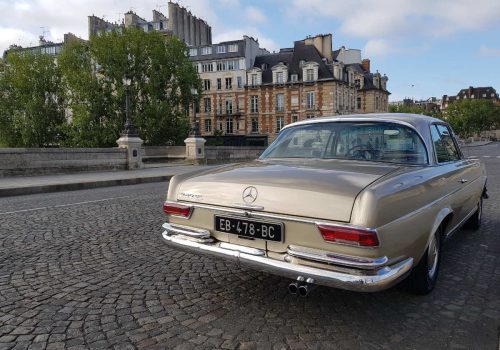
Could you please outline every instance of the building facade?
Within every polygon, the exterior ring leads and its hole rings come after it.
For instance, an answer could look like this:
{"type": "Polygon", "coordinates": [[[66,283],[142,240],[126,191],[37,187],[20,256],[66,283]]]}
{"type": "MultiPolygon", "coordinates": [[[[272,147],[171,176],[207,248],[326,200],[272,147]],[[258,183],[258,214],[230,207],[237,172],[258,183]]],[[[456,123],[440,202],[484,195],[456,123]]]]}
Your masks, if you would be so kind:
{"type": "Polygon", "coordinates": [[[93,15],[88,17],[88,29],[89,37],[93,35],[97,35],[102,31],[107,32],[117,30],[120,28],[138,28],[142,29],[146,32],[153,31],[158,31],[167,34],[174,35],[184,42],[189,46],[208,45],[212,44],[212,28],[204,20],[195,16],[185,8],[180,6],[176,3],[168,1],[168,17],[159,11],[153,9],[153,17],[152,21],[148,21],[132,11],[126,12],[122,23],[117,23],[109,22],[93,15]]]}
{"type": "Polygon", "coordinates": [[[469,88],[461,89],[456,96],[443,95],[441,102],[441,109],[445,110],[454,102],[459,100],[474,99],[488,99],[492,100],[496,103],[500,103],[499,95],[493,87],[477,87],[469,86],[469,88]]]}
{"type": "Polygon", "coordinates": [[[332,52],[332,35],[328,34],[308,38],[295,42],[293,48],[285,48],[276,53],[261,52],[255,40],[247,37],[242,41],[249,40],[254,44],[246,47],[251,51],[234,52],[228,48],[237,42],[228,42],[211,46],[191,47],[190,55],[203,81],[204,93],[196,117],[202,135],[209,138],[214,134],[222,134],[234,139],[240,144],[257,145],[261,145],[273,140],[282,128],[287,124],[314,117],[357,113],[388,112],[387,76],[370,72],[369,60],[361,60],[361,50],[347,50],[343,48],[332,52]],[[223,60],[238,59],[238,63],[227,63],[230,68],[225,67],[223,60]]]}
{"type": "Polygon", "coordinates": [[[65,44],[72,41],[79,41],[84,40],[71,33],[66,33],[68,34],[64,34],[64,38],[62,42],[54,42],[46,40],[43,36],[40,36],[38,45],[24,48],[20,46],[15,45],[11,45],[9,49],[4,52],[3,57],[7,61],[9,53],[14,52],[25,52],[31,54],[47,54],[55,57],[60,54],[65,44]]]}
{"type": "MultiPolygon", "coordinates": [[[[205,136],[211,136],[219,132],[225,135],[237,136],[247,135],[246,130],[247,112],[249,108],[246,100],[247,70],[253,66],[257,56],[269,53],[261,47],[256,39],[244,35],[242,40],[224,42],[214,45],[193,46],[189,50],[190,57],[202,80],[204,92],[196,109],[196,122],[198,123],[200,132],[205,136]]],[[[266,140],[258,137],[247,137],[244,143],[250,145],[265,144],[266,140]]],[[[194,118],[192,112],[190,118],[194,118]]]]}

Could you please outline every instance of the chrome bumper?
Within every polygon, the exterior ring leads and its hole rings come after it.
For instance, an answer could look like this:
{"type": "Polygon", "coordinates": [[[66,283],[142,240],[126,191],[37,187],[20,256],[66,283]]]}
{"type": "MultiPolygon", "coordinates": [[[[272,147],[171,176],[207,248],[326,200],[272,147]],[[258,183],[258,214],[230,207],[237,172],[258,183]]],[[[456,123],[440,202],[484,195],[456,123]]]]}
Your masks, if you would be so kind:
{"type": "MultiPolygon", "coordinates": [[[[377,266],[381,261],[386,262],[388,258],[370,259],[372,262],[361,261],[359,269],[353,269],[353,259],[343,260],[339,256],[335,256],[336,265],[343,265],[345,272],[340,272],[273,259],[267,256],[264,250],[217,241],[211,237],[209,231],[166,223],[162,227],[166,230],[162,233],[163,241],[173,247],[195,253],[204,253],[232,260],[261,271],[297,280],[298,278],[311,279],[317,284],[347,290],[366,292],[374,292],[387,289],[401,281],[410,271],[413,264],[413,258],[408,258],[389,266],[377,266]],[[367,269],[371,264],[373,269],[367,269]],[[347,265],[351,269],[345,269],[347,265]]],[[[301,256],[297,252],[297,247],[291,246],[288,250],[288,256],[301,256]]]]}

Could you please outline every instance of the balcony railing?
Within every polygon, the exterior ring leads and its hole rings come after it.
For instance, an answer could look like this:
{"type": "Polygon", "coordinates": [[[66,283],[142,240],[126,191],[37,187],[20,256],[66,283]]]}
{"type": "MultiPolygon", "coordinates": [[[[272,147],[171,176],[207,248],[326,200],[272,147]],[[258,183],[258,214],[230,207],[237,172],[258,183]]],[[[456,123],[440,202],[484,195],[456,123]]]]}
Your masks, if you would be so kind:
{"type": "Polygon", "coordinates": [[[284,112],[285,110],[284,106],[278,106],[275,108],[276,112],[284,112]]]}
{"type": "Polygon", "coordinates": [[[233,109],[217,109],[215,113],[216,116],[241,116],[242,112],[243,114],[243,109],[237,108],[233,109]]]}

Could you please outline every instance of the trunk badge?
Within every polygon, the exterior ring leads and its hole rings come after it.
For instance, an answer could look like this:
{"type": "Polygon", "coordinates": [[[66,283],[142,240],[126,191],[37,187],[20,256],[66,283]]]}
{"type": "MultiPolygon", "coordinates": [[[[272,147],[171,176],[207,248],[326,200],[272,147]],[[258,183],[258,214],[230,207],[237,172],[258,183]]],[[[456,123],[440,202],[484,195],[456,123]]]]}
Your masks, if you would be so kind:
{"type": "Polygon", "coordinates": [[[249,204],[253,203],[257,199],[258,193],[257,189],[253,186],[249,186],[243,190],[242,198],[245,203],[249,204]]]}

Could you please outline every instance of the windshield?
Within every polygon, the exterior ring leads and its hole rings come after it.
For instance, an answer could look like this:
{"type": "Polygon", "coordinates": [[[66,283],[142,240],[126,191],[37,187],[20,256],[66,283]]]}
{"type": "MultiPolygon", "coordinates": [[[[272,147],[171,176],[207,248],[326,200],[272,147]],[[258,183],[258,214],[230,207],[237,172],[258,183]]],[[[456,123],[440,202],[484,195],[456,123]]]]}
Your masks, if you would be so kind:
{"type": "Polygon", "coordinates": [[[344,159],[376,161],[411,164],[427,164],[428,160],[425,146],[417,133],[411,128],[394,123],[386,122],[325,122],[295,126],[282,131],[274,143],[262,154],[261,159],[272,158],[310,158],[333,159],[344,159]]]}

